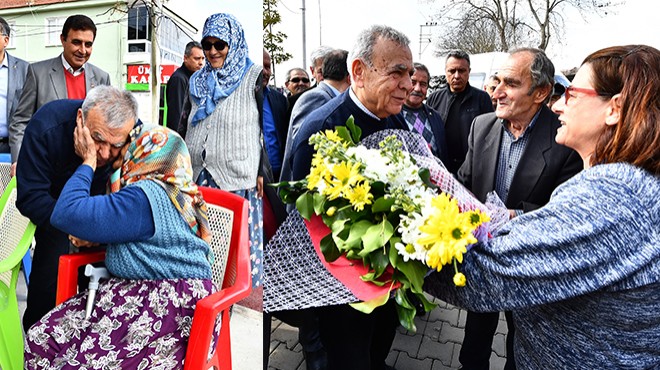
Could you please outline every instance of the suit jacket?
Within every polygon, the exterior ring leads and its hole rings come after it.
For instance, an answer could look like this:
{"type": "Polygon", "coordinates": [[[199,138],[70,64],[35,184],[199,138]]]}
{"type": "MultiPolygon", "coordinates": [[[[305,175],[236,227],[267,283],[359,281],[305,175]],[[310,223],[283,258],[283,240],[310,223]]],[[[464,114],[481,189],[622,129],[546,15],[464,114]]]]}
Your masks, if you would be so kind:
{"type": "Polygon", "coordinates": [[[291,169],[289,159],[295,137],[300,129],[305,119],[309,114],[335,97],[335,93],[327,83],[320,83],[316,88],[310,89],[303,92],[299,98],[297,98],[295,104],[291,110],[291,118],[288,127],[288,131],[286,139],[286,145],[284,153],[284,159],[282,167],[280,181],[290,180],[291,169]]]}
{"type": "MultiPolygon", "coordinates": [[[[446,137],[444,123],[443,119],[437,111],[426,104],[422,104],[420,110],[424,110],[428,118],[434,138],[437,151],[433,154],[437,157],[445,164],[448,158],[446,137]]],[[[415,111],[415,110],[404,105],[404,110],[415,111]]],[[[417,130],[411,129],[414,133],[417,130]]]]}
{"type": "MultiPolygon", "coordinates": [[[[19,104],[19,100],[22,93],[26,78],[29,63],[19,58],[14,57],[7,53],[8,65],[9,69],[8,74],[7,109],[7,123],[10,128],[9,124],[19,104]]],[[[10,130],[9,143],[12,155],[12,162],[15,162],[18,150],[14,153],[14,148],[15,142],[14,138],[10,130]]]]}
{"type": "MultiPolygon", "coordinates": [[[[15,161],[18,155],[26,126],[34,113],[42,106],[50,101],[68,98],[65,78],[61,55],[54,58],[30,64],[28,68],[24,87],[18,105],[9,125],[10,138],[12,137],[13,145],[11,145],[12,161],[15,161]]],[[[85,63],[85,70],[86,92],[99,85],[110,85],[110,79],[109,74],[89,63],[85,63]]]]}
{"type": "MultiPolygon", "coordinates": [[[[168,81],[166,87],[167,115],[167,127],[175,131],[178,131],[182,116],[183,113],[185,100],[189,93],[189,79],[193,72],[187,69],[185,65],[181,65],[172,75],[168,81]]],[[[187,121],[182,123],[187,125],[187,121]]]]}
{"type": "Polygon", "coordinates": [[[283,153],[286,144],[289,127],[289,122],[287,119],[288,104],[287,99],[284,95],[273,89],[269,89],[267,96],[273,117],[272,117],[274,121],[281,152],[283,153]]]}
{"type": "MultiPolygon", "coordinates": [[[[513,177],[506,204],[509,209],[521,209],[526,212],[536,209],[546,204],[555,188],[581,170],[583,166],[582,160],[574,150],[556,143],[555,136],[560,124],[558,118],[550,109],[543,105],[523,154],[513,177]]],[[[481,202],[485,201],[487,193],[495,189],[495,180],[503,127],[502,120],[497,118],[495,113],[488,113],[475,118],[470,131],[468,141],[468,152],[465,161],[458,171],[458,178],[481,202]]]]}

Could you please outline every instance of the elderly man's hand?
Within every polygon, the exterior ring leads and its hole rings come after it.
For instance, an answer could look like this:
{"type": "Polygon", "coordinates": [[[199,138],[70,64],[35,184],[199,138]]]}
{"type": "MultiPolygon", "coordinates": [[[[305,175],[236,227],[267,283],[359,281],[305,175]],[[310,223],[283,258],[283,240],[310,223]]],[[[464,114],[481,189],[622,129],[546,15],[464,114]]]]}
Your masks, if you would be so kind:
{"type": "Polygon", "coordinates": [[[13,177],[17,174],[16,173],[17,162],[13,162],[10,168],[10,176],[13,177]]]}
{"type": "Polygon", "coordinates": [[[72,245],[79,248],[83,247],[92,247],[97,246],[100,244],[83,240],[71,235],[69,235],[69,239],[72,245]]]}
{"type": "Polygon", "coordinates": [[[95,143],[91,136],[89,129],[82,124],[82,120],[79,120],[74,131],[74,148],[77,155],[83,159],[83,164],[89,165],[94,171],[96,168],[97,152],[95,143]]]}
{"type": "Polygon", "coordinates": [[[257,181],[257,195],[259,198],[263,198],[264,190],[264,183],[263,176],[258,176],[257,181]]]}

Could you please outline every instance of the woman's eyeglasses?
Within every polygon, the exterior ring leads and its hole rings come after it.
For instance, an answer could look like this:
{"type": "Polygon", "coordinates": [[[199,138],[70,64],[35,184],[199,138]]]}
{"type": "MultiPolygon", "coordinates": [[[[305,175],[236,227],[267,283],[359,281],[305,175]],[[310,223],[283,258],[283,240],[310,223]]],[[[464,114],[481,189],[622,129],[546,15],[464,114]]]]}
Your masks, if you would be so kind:
{"type": "Polygon", "coordinates": [[[565,104],[567,105],[571,97],[571,93],[576,92],[582,93],[591,96],[596,96],[611,97],[611,94],[604,93],[600,93],[597,91],[593,89],[587,88],[581,88],[572,86],[568,86],[570,87],[567,87],[564,95],[565,99],[565,104]]]}
{"type": "Polygon", "coordinates": [[[212,43],[213,42],[207,41],[202,41],[201,43],[203,50],[207,51],[211,50],[211,47],[214,47],[217,51],[221,51],[228,47],[228,43],[222,40],[220,40],[212,43]]]}

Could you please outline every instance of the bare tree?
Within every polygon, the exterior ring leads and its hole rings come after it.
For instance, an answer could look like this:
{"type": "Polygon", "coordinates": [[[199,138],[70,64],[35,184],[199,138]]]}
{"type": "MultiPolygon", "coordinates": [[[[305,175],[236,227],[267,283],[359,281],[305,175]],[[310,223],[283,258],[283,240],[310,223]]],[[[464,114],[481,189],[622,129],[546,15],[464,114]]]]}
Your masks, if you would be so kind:
{"type": "MultiPolygon", "coordinates": [[[[545,51],[552,35],[562,36],[564,25],[563,13],[570,7],[577,10],[584,18],[588,15],[596,14],[601,16],[607,14],[607,9],[616,6],[611,0],[453,0],[448,2],[443,2],[438,9],[438,24],[445,24],[445,32],[438,43],[438,52],[451,48],[458,48],[473,52],[507,51],[513,48],[523,46],[536,46],[545,51]]],[[[435,0],[425,0],[426,2],[436,4],[435,0]]]]}

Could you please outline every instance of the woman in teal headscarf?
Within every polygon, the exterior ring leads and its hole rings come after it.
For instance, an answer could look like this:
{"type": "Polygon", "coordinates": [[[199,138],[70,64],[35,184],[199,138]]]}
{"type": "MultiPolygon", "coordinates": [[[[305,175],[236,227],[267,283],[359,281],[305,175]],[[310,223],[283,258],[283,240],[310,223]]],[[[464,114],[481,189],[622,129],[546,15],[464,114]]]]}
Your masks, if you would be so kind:
{"type": "Polygon", "coordinates": [[[262,286],[263,237],[262,202],[261,198],[263,181],[259,174],[261,159],[261,130],[259,109],[255,91],[259,86],[257,82],[262,68],[252,62],[248,56],[248,49],[241,24],[232,15],[221,13],[210,16],[205,22],[201,42],[206,58],[206,65],[190,77],[190,95],[192,106],[187,127],[186,140],[192,159],[193,175],[199,185],[214,187],[233,192],[246,198],[250,204],[250,244],[252,267],[253,287],[262,286]]]}

